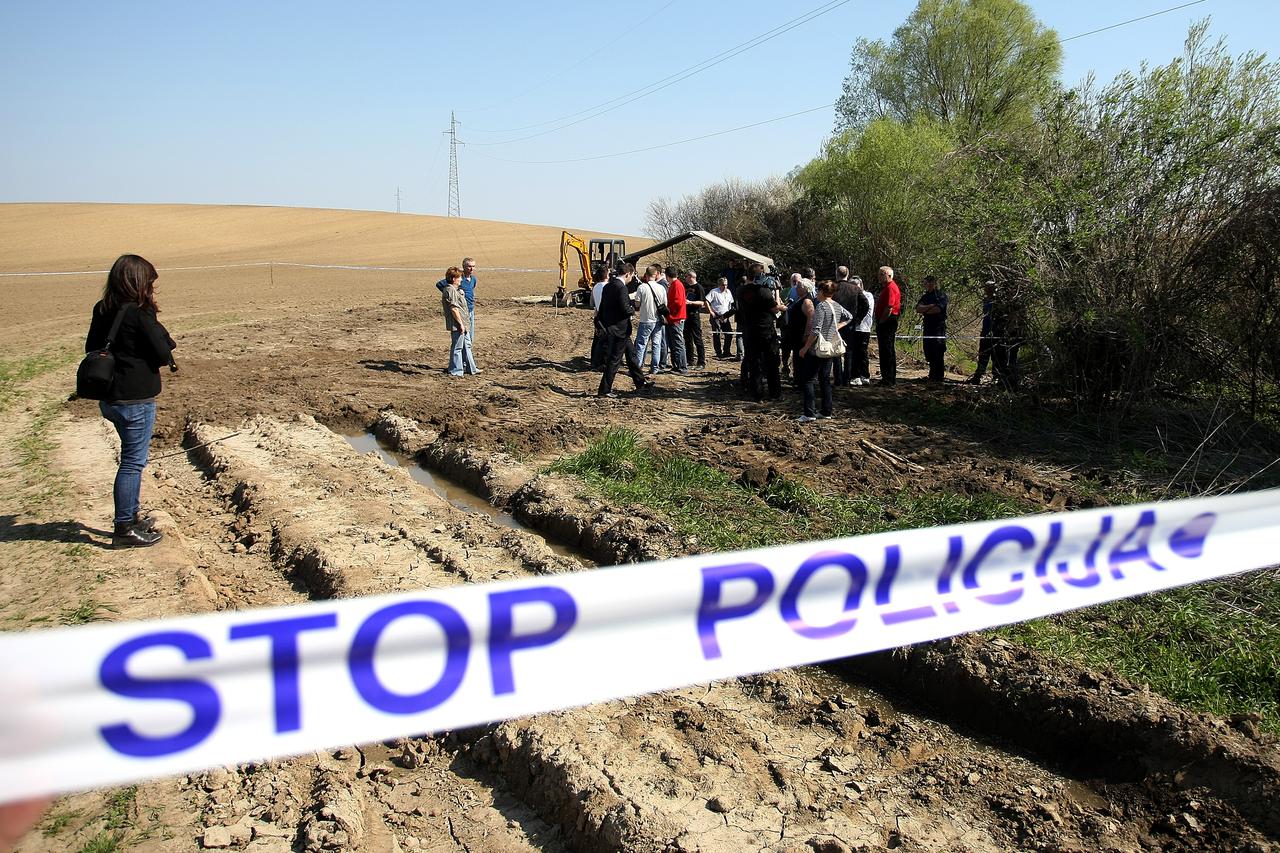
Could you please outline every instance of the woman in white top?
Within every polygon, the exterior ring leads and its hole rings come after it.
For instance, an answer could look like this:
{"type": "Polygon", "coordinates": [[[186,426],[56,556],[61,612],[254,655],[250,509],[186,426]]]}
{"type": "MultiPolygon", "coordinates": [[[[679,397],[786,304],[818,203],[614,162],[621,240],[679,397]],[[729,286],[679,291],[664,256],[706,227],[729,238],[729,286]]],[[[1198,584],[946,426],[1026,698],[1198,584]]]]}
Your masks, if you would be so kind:
{"type": "Polygon", "coordinates": [[[817,285],[817,300],[809,316],[805,340],[797,354],[801,359],[799,367],[799,381],[803,390],[804,410],[798,421],[802,423],[812,422],[820,418],[826,419],[833,417],[832,370],[832,358],[819,358],[814,349],[819,338],[832,343],[839,339],[839,330],[853,319],[852,315],[833,298],[836,288],[834,281],[827,279],[817,285]],[[821,409],[817,409],[815,384],[821,391],[821,409]]]}

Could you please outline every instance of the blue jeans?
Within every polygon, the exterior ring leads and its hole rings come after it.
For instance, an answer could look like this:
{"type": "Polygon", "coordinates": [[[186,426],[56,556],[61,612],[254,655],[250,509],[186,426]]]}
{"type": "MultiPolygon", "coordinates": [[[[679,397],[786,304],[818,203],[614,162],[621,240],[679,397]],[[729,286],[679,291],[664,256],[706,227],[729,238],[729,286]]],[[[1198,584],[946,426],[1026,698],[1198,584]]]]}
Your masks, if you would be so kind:
{"type": "Polygon", "coordinates": [[[120,461],[113,488],[115,514],[114,523],[119,527],[132,524],[139,510],[141,475],[146,464],[156,416],[156,405],[154,401],[148,402],[123,404],[103,401],[99,404],[102,416],[113,424],[121,440],[120,461]]]}
{"type": "Polygon", "coordinates": [[[810,417],[815,417],[820,414],[826,416],[833,415],[832,371],[834,359],[823,359],[810,352],[800,360],[797,370],[798,380],[802,387],[803,397],[803,415],[810,417]]]}
{"type": "Polygon", "coordinates": [[[468,315],[469,315],[467,336],[470,341],[474,342],[475,320],[475,311],[474,306],[469,306],[468,315]]]}
{"type": "Polygon", "coordinates": [[[659,365],[662,356],[664,335],[656,321],[638,323],[635,345],[637,362],[643,368],[646,352],[652,344],[650,372],[654,372],[659,365]]]}
{"type": "Polygon", "coordinates": [[[667,346],[670,353],[671,368],[678,371],[686,370],[688,366],[686,357],[684,336],[685,320],[670,322],[666,327],[667,346]]]}
{"type": "Polygon", "coordinates": [[[463,376],[465,367],[466,372],[476,373],[478,368],[472,354],[471,343],[469,337],[454,329],[451,333],[451,351],[448,372],[454,376],[463,376]]]}

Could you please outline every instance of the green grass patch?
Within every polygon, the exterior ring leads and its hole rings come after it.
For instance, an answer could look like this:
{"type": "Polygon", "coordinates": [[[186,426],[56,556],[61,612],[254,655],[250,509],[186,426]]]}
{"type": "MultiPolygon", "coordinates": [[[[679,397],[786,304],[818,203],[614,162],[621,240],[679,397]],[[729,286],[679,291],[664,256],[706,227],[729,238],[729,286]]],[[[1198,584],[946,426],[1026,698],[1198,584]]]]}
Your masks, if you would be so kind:
{"type": "Polygon", "coordinates": [[[125,836],[122,831],[103,831],[87,842],[81,847],[78,853],[114,853],[122,848],[125,836]]]}
{"type": "Polygon", "coordinates": [[[22,397],[22,385],[46,373],[63,367],[71,363],[77,355],[73,348],[63,347],[20,358],[0,358],[0,413],[5,412],[22,397]]]}
{"type": "Polygon", "coordinates": [[[114,608],[100,603],[92,599],[88,599],[73,608],[66,608],[61,612],[60,623],[66,625],[76,625],[87,624],[101,619],[106,612],[114,612],[114,608]]]}
{"type": "Polygon", "coordinates": [[[132,824],[132,813],[136,801],[137,785],[126,787],[112,793],[108,798],[104,817],[106,828],[109,830],[126,829],[132,824]]]}
{"type": "Polygon", "coordinates": [[[242,323],[246,320],[243,315],[232,313],[216,313],[180,319],[182,331],[187,332],[204,330],[242,323]]]}
{"type": "Polygon", "coordinates": [[[130,786],[113,791],[107,798],[102,816],[103,829],[81,847],[78,853],[113,853],[123,848],[134,822],[133,814],[136,802],[137,786],[130,786]]]}
{"type": "Polygon", "coordinates": [[[886,495],[852,497],[830,494],[798,479],[779,476],[759,491],[742,484],[723,471],[679,455],[650,452],[635,432],[622,428],[607,428],[581,452],[556,461],[549,471],[574,476],[614,503],[641,505],[664,515],[681,535],[696,536],[701,550],[727,550],[1010,516],[1031,511],[1031,505],[995,494],[913,493],[904,490],[886,495]]]}
{"type": "Polygon", "coordinates": [[[40,828],[43,835],[50,837],[57,835],[69,826],[74,819],[80,816],[81,812],[77,810],[68,810],[49,814],[42,823],[40,828]]]}
{"type": "Polygon", "coordinates": [[[59,400],[53,399],[47,401],[39,408],[31,425],[15,443],[15,453],[18,463],[18,469],[27,490],[23,497],[24,506],[29,511],[41,506],[54,503],[66,496],[66,485],[52,468],[51,457],[54,446],[51,427],[62,411],[59,400]]]}
{"type": "Polygon", "coordinates": [[[1280,734],[1280,572],[1272,570],[1142,596],[998,629],[996,633],[1029,646],[1090,667],[1109,669],[1185,706],[1214,714],[1259,713],[1264,728],[1280,734]]]}

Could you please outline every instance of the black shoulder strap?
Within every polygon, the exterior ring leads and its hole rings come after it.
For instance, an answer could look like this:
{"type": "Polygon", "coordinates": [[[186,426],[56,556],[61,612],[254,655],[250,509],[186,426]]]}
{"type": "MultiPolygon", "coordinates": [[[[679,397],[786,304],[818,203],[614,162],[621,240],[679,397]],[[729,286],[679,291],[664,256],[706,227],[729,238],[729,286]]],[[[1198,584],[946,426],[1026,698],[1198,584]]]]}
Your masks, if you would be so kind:
{"type": "Polygon", "coordinates": [[[118,334],[125,312],[129,305],[126,303],[118,309],[109,331],[104,349],[109,349],[118,334]]]}

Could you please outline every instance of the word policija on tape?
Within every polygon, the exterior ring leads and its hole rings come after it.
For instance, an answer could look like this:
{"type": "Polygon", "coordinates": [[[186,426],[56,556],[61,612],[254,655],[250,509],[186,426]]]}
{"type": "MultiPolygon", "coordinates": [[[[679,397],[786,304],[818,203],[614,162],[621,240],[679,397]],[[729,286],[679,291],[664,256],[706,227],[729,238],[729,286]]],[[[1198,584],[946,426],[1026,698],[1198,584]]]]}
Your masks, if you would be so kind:
{"type": "Polygon", "coordinates": [[[0,670],[7,699],[0,711],[0,802],[350,744],[455,728],[940,638],[1273,564],[1280,513],[1280,491],[1037,516],[717,554],[514,581],[238,612],[0,636],[0,670]]]}

